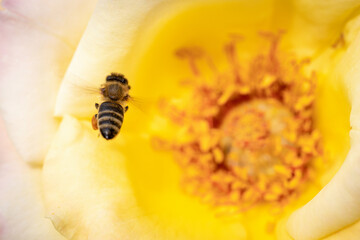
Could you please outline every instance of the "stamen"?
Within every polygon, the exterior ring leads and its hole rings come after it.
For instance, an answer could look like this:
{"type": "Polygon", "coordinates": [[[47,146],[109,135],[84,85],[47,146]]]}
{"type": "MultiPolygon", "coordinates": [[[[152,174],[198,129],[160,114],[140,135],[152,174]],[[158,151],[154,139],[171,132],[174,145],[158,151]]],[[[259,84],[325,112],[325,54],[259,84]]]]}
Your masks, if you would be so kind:
{"type": "Polygon", "coordinates": [[[246,64],[240,65],[236,53],[236,45],[241,38],[237,36],[224,46],[229,65],[229,71],[220,74],[209,56],[199,48],[183,48],[176,52],[177,56],[187,60],[195,78],[200,80],[203,76],[195,62],[205,61],[213,71],[213,81],[192,81],[192,93],[189,99],[184,99],[177,104],[168,100],[162,102],[160,109],[166,117],[181,127],[176,138],[181,140],[153,138],[157,148],[171,150],[183,173],[182,184],[185,191],[192,195],[199,197],[202,201],[214,206],[236,208],[241,212],[261,203],[285,204],[302,189],[303,183],[309,180],[309,170],[314,166],[313,162],[322,158],[321,138],[313,123],[313,108],[315,96],[316,74],[304,75],[303,70],[304,66],[309,63],[309,59],[296,59],[289,54],[280,50],[279,42],[283,33],[263,33],[259,35],[269,43],[269,49],[257,55],[246,64]]]}

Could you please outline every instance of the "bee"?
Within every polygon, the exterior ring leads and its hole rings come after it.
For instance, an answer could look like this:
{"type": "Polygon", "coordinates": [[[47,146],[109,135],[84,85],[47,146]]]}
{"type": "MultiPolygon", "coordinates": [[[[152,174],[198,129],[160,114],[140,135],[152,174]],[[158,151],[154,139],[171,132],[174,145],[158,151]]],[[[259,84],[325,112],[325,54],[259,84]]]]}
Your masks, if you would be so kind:
{"type": "Polygon", "coordinates": [[[101,135],[107,140],[113,139],[119,132],[123,123],[124,118],[124,114],[128,109],[127,101],[129,100],[129,91],[131,87],[129,86],[128,81],[122,74],[112,73],[106,77],[106,82],[100,86],[100,90],[103,100],[101,104],[95,102],[95,107],[99,112],[92,117],[92,126],[94,130],[99,130],[101,135]]]}

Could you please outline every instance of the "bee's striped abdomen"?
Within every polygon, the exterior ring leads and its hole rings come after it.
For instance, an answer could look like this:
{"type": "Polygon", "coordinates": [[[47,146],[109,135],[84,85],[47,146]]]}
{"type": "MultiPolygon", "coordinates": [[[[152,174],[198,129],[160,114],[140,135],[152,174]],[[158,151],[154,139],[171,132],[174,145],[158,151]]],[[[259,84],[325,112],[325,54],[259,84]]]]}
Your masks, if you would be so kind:
{"type": "Polygon", "coordinates": [[[98,117],[98,126],[101,134],[104,138],[108,140],[114,138],[119,132],[123,122],[124,112],[123,107],[117,103],[108,101],[102,103],[99,108],[98,117]]]}

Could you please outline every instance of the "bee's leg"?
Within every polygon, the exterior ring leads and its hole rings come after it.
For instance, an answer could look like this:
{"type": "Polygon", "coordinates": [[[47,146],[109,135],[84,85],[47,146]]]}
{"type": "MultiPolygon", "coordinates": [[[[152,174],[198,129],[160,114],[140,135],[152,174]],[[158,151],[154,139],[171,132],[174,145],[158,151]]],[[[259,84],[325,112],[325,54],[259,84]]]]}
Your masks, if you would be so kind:
{"type": "Polygon", "coordinates": [[[95,108],[98,109],[99,108],[99,104],[97,103],[95,103],[95,108]]]}
{"type": "Polygon", "coordinates": [[[97,114],[95,114],[92,118],[92,126],[94,130],[97,130],[98,129],[97,120],[97,114]]]}
{"type": "Polygon", "coordinates": [[[125,108],[125,113],[127,111],[129,107],[127,105],[125,108]]]}

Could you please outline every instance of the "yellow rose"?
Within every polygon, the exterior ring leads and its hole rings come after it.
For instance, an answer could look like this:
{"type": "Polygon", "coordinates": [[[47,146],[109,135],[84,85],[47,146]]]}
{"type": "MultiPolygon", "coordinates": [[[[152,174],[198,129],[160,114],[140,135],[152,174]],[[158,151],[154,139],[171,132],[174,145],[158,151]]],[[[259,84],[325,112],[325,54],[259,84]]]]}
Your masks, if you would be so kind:
{"type": "MultiPolygon", "coordinates": [[[[69,10],[69,21],[62,30],[59,26],[59,20],[52,22],[38,12],[34,16],[41,16],[30,25],[34,35],[26,35],[33,49],[24,55],[20,44],[0,61],[4,66],[1,74],[1,108],[8,132],[22,158],[29,162],[41,164],[46,159],[41,169],[46,213],[56,229],[68,239],[292,239],[318,239],[324,237],[331,239],[355,239],[360,230],[357,222],[360,216],[357,197],[360,186],[357,182],[358,112],[357,58],[359,35],[358,1],[218,1],[110,1],[100,0],[74,53],[80,34],[88,15],[84,13],[80,23],[72,18],[79,11],[77,6],[69,10]],[[98,133],[90,128],[90,119],[96,111],[94,107],[97,97],[81,91],[81,87],[98,87],[109,72],[121,72],[127,76],[132,87],[131,93],[146,99],[145,114],[131,107],[125,116],[123,128],[116,139],[108,141],[98,137],[98,133]],[[228,171],[204,176],[213,160],[221,166],[229,139],[232,149],[236,145],[253,162],[233,160],[242,167],[230,166],[230,155],[226,156],[226,165],[241,178],[255,176],[254,180],[236,182],[246,193],[239,197],[236,190],[229,194],[230,208],[225,194],[214,194],[214,188],[207,183],[235,185],[234,178],[228,171]],[[231,108],[230,114],[221,111],[232,96],[244,96],[261,102],[240,101],[246,108],[231,108]],[[260,155],[249,155],[249,148],[267,153],[268,145],[275,151],[275,155],[270,154],[271,164],[265,167],[257,162],[260,155]],[[215,115],[225,119],[221,127],[215,128],[202,120],[215,115]],[[274,128],[265,127],[275,123],[289,127],[290,131],[282,131],[280,141],[274,128]],[[293,156],[288,143],[284,144],[283,137],[301,149],[299,156],[293,156]],[[157,139],[163,141],[160,147],[170,149],[174,153],[161,151],[150,143],[157,139]],[[275,87],[281,74],[285,86],[293,86],[291,91],[275,87]],[[68,66],[55,102],[56,82],[64,73],[68,66]],[[37,63],[27,68],[20,68],[19,55],[29,63],[37,63]],[[202,171],[187,161],[189,156],[202,164],[202,171]],[[276,93],[282,93],[282,106],[273,102],[276,93]],[[199,143],[201,151],[187,148],[189,142],[199,143]],[[190,88],[183,88],[180,83],[185,78],[190,79],[190,88]],[[290,129],[300,124],[308,135],[290,129]],[[274,156],[287,156],[287,165],[280,159],[277,165],[274,156]],[[229,74],[216,84],[211,82],[223,73],[229,74]],[[156,104],[163,96],[165,104],[161,110],[156,104]],[[173,117],[174,109],[179,110],[185,117],[173,117]],[[275,175],[284,181],[274,183],[269,177],[275,175]],[[19,84],[26,77],[31,77],[31,84],[19,84]],[[237,204],[252,203],[250,208],[240,208],[237,204]],[[217,139],[219,129],[229,135],[217,139]],[[253,114],[264,106],[272,110],[253,114]],[[307,166],[305,171],[298,172],[292,168],[307,166]],[[52,41],[40,38],[36,34],[56,39],[52,41]],[[285,108],[297,113],[293,119],[285,108]],[[290,173],[292,181],[280,177],[290,173]],[[200,89],[205,87],[207,91],[201,98],[200,89]],[[201,61],[191,62],[201,54],[201,61]],[[214,140],[221,148],[212,147],[214,140]],[[186,155],[178,150],[186,147],[186,155]],[[285,30],[280,42],[280,30],[285,30]],[[182,160],[174,161],[173,154],[182,160]],[[239,88],[235,79],[242,81],[239,88]],[[175,54],[188,60],[182,61],[175,54]],[[260,189],[260,195],[253,189],[260,189]]],[[[20,26],[11,27],[11,3],[5,2],[1,15],[6,21],[0,25],[0,29],[22,32],[20,26]]],[[[23,20],[30,18],[25,11],[18,10],[13,18],[23,20]]],[[[12,177],[11,171],[4,179],[5,186],[12,177]]],[[[42,209],[41,200],[31,199],[42,209]]],[[[19,194],[23,194],[27,187],[19,187],[19,194]]],[[[3,235],[10,239],[18,239],[13,235],[3,235]]],[[[0,46],[8,46],[10,40],[0,46]]],[[[40,219],[38,212],[33,217],[40,219]]]]}

